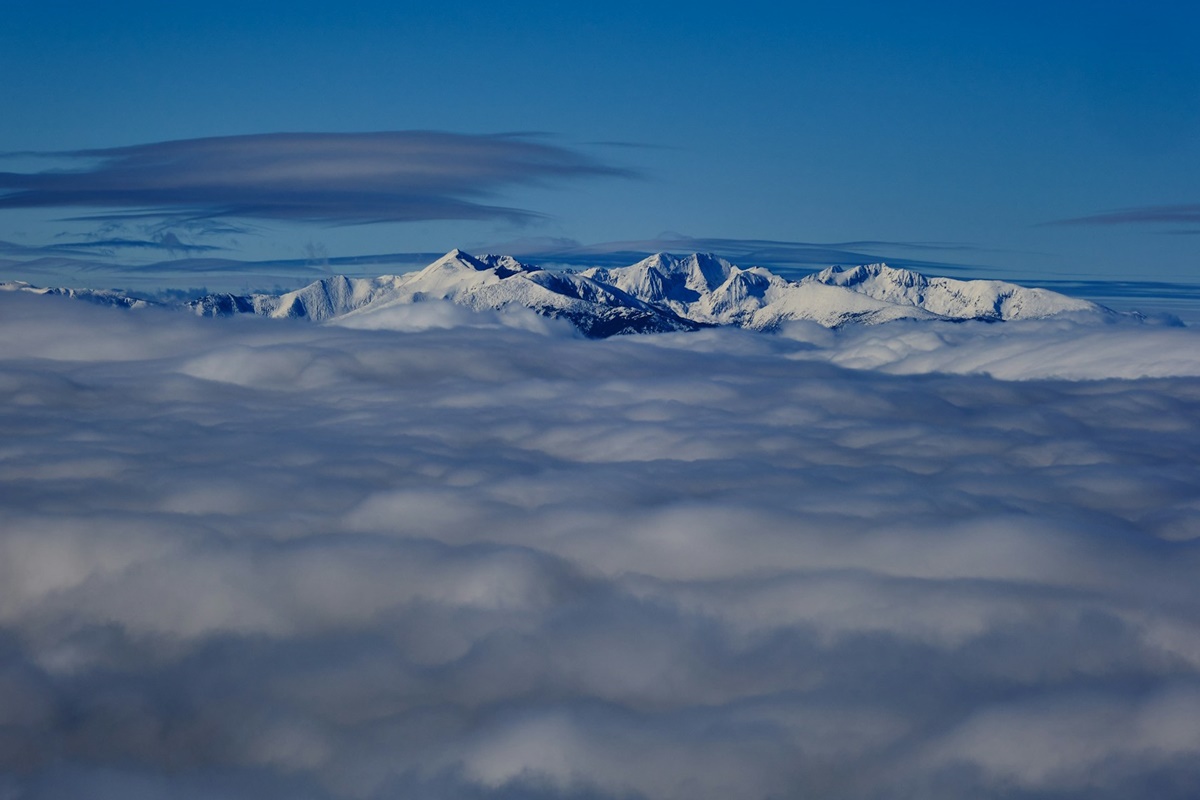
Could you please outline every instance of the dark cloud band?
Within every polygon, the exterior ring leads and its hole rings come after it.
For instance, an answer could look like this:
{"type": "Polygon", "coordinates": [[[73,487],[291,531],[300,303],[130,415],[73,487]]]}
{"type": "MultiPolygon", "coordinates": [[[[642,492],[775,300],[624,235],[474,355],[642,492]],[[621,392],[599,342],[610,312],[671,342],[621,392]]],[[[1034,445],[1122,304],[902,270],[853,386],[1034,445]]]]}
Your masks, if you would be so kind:
{"type": "Polygon", "coordinates": [[[1193,225],[1200,224],[1200,204],[1178,204],[1174,205],[1160,205],[1130,208],[1109,212],[1055,221],[1047,224],[1054,225],[1099,225],[1104,226],[1142,224],[1170,224],[1193,225]]]}
{"type": "Polygon", "coordinates": [[[499,219],[520,222],[540,217],[536,212],[485,203],[481,199],[507,187],[599,176],[630,176],[628,171],[601,163],[582,153],[522,134],[472,135],[433,131],[397,131],[372,133],[282,133],[193,139],[55,154],[89,160],[92,164],[76,171],[0,172],[0,209],[35,208],[74,208],[103,210],[87,218],[174,216],[185,218],[237,217],[342,224],[436,220],[499,219]]]}

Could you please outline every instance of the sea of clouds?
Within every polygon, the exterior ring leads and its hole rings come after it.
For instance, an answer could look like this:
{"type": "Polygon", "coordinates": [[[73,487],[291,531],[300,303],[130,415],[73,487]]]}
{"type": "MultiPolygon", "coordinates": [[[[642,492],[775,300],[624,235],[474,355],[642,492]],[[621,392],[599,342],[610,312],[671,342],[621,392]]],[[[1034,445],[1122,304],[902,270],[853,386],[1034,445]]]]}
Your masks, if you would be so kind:
{"type": "Polygon", "coordinates": [[[0,306],[0,799],[337,798],[1190,798],[1200,783],[1200,335],[1188,328],[1049,322],[999,325],[901,324],[838,333],[799,324],[772,335],[726,330],[588,341],[554,321],[426,304],[359,319],[355,327],[102,309],[63,299],[6,295],[0,306]]]}

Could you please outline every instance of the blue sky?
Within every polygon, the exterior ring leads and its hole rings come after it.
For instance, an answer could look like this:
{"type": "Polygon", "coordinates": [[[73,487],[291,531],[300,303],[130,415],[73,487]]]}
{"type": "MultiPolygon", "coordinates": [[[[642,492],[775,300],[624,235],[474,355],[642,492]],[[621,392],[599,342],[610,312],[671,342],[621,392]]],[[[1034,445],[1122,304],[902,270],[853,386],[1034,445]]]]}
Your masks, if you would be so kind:
{"type": "MultiPolygon", "coordinates": [[[[150,280],[182,286],[253,280],[235,268],[223,278],[197,270],[187,257],[273,262],[280,282],[312,277],[288,262],[324,261],[370,273],[378,265],[344,262],[366,255],[492,249],[563,263],[657,250],[712,249],[735,260],[797,270],[838,262],[885,259],[938,272],[1043,281],[1135,280],[1200,284],[1200,58],[1192,40],[1200,15],[1183,4],[1067,3],[809,3],[786,9],[757,4],[520,3],[289,3],[27,2],[9,0],[0,13],[0,108],[0,238],[5,277],[28,277],[31,262],[63,272],[85,263],[102,268],[88,283],[150,280]],[[340,153],[357,151],[368,132],[396,132],[383,157],[397,163],[404,210],[359,207],[364,190],[340,153]],[[177,163],[163,168],[155,143],[218,138],[216,160],[187,162],[207,175],[227,170],[236,178],[200,199],[177,163]],[[288,211],[263,194],[243,145],[257,141],[305,180],[288,184],[288,211]],[[276,134],[321,134],[318,160],[276,134]],[[122,195],[131,185],[125,157],[155,194],[122,195]],[[412,183],[412,162],[444,177],[412,183]],[[151,264],[137,276],[114,268],[151,264]]],[[[378,186],[389,169],[357,163],[378,186]]]]}

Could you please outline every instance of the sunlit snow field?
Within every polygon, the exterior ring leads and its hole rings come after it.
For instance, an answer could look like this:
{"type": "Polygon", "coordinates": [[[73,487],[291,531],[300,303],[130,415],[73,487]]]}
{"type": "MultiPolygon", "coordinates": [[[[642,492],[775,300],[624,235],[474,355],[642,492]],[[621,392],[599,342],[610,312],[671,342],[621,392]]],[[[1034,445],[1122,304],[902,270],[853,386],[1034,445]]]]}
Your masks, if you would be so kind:
{"type": "Polygon", "coordinates": [[[430,303],[360,319],[360,328],[257,319],[199,320],[179,313],[115,311],[59,299],[0,295],[0,798],[837,798],[1193,798],[1200,781],[1200,333],[1196,329],[1058,322],[887,325],[839,332],[797,323],[774,335],[725,330],[589,341],[541,317],[482,313],[430,303]]]}

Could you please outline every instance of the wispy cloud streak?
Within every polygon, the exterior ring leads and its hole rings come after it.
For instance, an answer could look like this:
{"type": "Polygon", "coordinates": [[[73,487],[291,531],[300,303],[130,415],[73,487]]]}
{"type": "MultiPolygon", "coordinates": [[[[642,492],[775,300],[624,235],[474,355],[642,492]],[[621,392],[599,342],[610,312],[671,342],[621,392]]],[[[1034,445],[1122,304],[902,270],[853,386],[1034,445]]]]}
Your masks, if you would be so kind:
{"type": "Polygon", "coordinates": [[[1046,224],[1053,225],[1089,225],[1108,226],[1146,224],[1176,224],[1193,225],[1200,224],[1200,204],[1176,204],[1135,207],[1097,214],[1059,220],[1046,224]]]}
{"type": "Polygon", "coordinates": [[[398,131],[371,133],[282,133],[205,138],[52,154],[88,160],[89,165],[74,171],[0,172],[0,209],[31,208],[100,209],[86,219],[132,218],[170,216],[186,219],[249,218],[347,224],[433,220],[499,219],[518,222],[539,218],[538,212],[484,203],[480,200],[513,185],[540,184],[598,176],[630,176],[628,171],[602,163],[581,153],[525,135],[472,135],[433,131],[398,131]]]}
{"type": "Polygon", "coordinates": [[[491,249],[525,258],[572,267],[607,266],[623,266],[660,251],[681,254],[697,252],[714,253],[744,266],[765,266],[783,274],[808,272],[833,265],[853,265],[883,261],[896,266],[942,272],[972,271],[980,268],[954,262],[952,255],[958,253],[977,253],[979,249],[969,243],[858,241],[823,243],[780,240],[688,236],[680,234],[662,234],[654,238],[586,244],[570,239],[530,238],[496,244],[491,249]]]}

